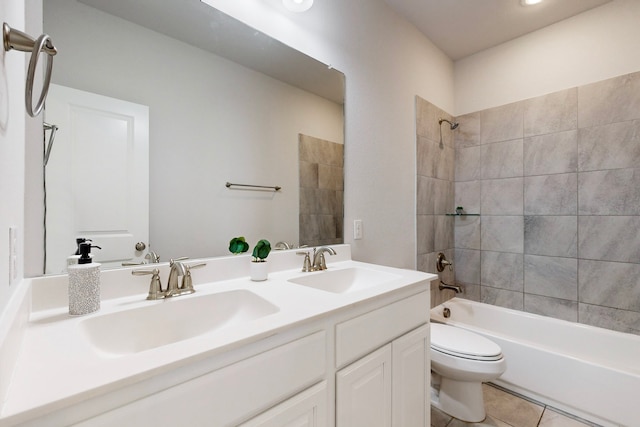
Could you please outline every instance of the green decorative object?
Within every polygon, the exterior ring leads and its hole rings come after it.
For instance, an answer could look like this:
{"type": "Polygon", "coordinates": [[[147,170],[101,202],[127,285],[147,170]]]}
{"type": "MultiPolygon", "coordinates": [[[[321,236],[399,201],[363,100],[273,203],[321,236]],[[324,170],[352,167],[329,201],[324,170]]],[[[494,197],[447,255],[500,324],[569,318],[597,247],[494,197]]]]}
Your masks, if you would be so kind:
{"type": "Polygon", "coordinates": [[[236,237],[232,239],[231,240],[229,244],[229,251],[234,254],[238,254],[242,253],[247,252],[249,248],[249,244],[246,242],[245,238],[241,236],[242,237],[236,237]]]}
{"type": "Polygon", "coordinates": [[[456,213],[459,215],[463,213],[464,208],[462,206],[458,206],[457,208],[456,206],[456,213]]]}
{"type": "Polygon", "coordinates": [[[253,256],[255,262],[265,262],[265,260],[269,254],[271,250],[271,246],[269,241],[265,239],[261,239],[256,245],[253,250],[252,256],[253,256]]]}

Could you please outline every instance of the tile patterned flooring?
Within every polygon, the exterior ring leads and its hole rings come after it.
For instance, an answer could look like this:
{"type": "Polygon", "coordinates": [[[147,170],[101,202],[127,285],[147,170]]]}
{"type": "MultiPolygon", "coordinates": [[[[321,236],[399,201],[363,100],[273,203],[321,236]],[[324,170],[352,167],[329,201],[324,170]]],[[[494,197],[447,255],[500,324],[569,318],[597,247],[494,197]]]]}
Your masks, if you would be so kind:
{"type": "Polygon", "coordinates": [[[487,418],[481,423],[468,423],[455,419],[432,407],[431,412],[431,427],[437,427],[597,427],[597,425],[581,420],[572,418],[549,407],[520,397],[488,384],[483,384],[483,388],[487,418]]]}

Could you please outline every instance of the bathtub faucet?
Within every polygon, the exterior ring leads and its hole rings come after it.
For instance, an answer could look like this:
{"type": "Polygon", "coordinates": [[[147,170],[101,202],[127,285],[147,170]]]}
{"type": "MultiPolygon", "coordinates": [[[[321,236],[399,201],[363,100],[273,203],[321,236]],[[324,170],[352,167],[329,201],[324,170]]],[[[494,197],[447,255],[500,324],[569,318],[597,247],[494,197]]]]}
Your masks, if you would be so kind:
{"type": "Polygon", "coordinates": [[[440,281],[439,290],[442,290],[440,291],[447,289],[455,291],[455,293],[462,293],[462,289],[460,286],[454,285],[449,285],[442,281],[442,280],[440,281]]]}

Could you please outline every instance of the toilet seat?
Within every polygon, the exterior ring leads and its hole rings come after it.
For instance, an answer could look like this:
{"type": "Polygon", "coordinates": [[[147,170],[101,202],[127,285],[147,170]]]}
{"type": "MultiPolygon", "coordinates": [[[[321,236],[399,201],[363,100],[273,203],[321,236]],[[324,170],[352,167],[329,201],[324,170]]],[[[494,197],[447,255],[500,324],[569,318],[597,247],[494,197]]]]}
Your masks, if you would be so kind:
{"type": "Polygon", "coordinates": [[[431,349],[446,354],[456,357],[480,361],[496,361],[503,358],[500,347],[495,343],[490,340],[472,332],[445,324],[431,323],[431,349]]]}

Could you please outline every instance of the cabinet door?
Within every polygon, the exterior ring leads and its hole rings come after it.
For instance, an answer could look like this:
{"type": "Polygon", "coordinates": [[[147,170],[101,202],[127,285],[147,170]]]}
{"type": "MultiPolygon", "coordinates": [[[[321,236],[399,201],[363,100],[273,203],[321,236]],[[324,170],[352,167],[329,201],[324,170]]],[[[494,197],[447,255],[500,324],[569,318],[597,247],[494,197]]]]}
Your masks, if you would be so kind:
{"type": "Polygon", "coordinates": [[[329,427],[327,420],[327,385],[325,380],[322,383],[318,384],[303,392],[272,408],[258,416],[240,425],[239,427],[329,427]]]}
{"type": "Polygon", "coordinates": [[[430,421],[430,370],[430,343],[429,326],[425,325],[393,341],[392,346],[392,364],[393,378],[392,385],[393,397],[392,414],[394,427],[430,427],[430,421]]]}
{"type": "Polygon", "coordinates": [[[337,373],[336,386],[336,427],[391,427],[391,360],[392,354],[391,343],[381,348],[346,367],[337,373]]]}

